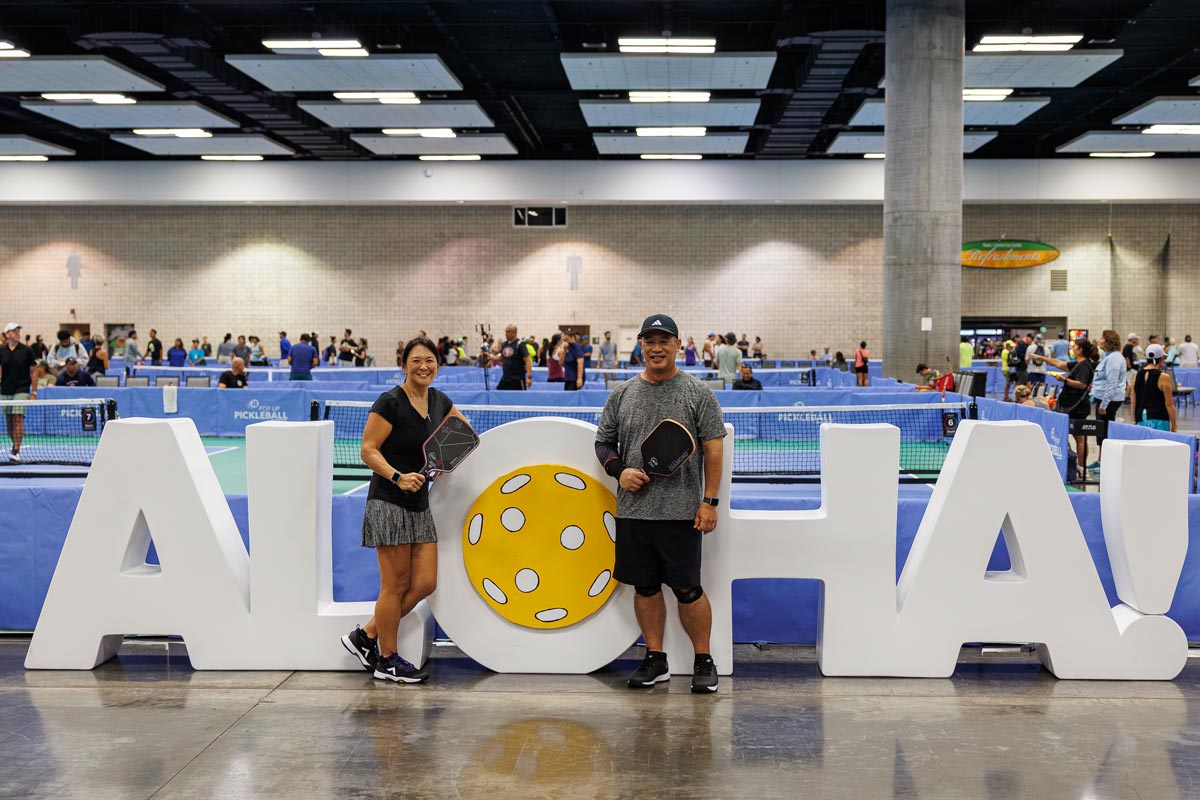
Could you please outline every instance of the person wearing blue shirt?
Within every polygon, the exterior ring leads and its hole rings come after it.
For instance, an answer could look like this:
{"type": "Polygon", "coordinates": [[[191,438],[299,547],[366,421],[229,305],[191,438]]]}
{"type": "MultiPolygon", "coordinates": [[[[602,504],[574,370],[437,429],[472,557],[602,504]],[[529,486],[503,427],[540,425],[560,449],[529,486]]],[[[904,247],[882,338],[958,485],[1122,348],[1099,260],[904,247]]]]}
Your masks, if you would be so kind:
{"type": "Polygon", "coordinates": [[[206,363],[204,350],[199,340],[194,338],[190,349],[187,354],[187,362],[192,366],[201,366],[206,363]]]}
{"type": "Polygon", "coordinates": [[[280,358],[282,362],[286,361],[289,357],[292,345],[285,331],[280,331],[279,336],[280,358]]]}
{"type": "Polygon", "coordinates": [[[1051,343],[1051,354],[1054,359],[1067,362],[1070,350],[1070,344],[1067,340],[1064,332],[1060,331],[1056,340],[1051,343]]]}
{"type": "Polygon", "coordinates": [[[584,366],[585,370],[590,370],[592,366],[592,361],[594,350],[590,340],[590,337],[585,335],[582,339],[581,343],[584,360],[584,366]]]}
{"type": "Polygon", "coordinates": [[[318,354],[316,348],[310,344],[311,339],[309,333],[302,333],[299,343],[289,348],[288,361],[291,365],[289,380],[312,380],[312,370],[318,363],[318,354]]]}
{"type": "Polygon", "coordinates": [[[187,352],[183,346],[182,338],[176,338],[173,345],[167,352],[168,366],[175,367],[180,367],[184,366],[187,359],[187,352]]]}
{"type": "Polygon", "coordinates": [[[91,376],[84,370],[79,368],[77,359],[73,357],[68,357],[65,361],[63,369],[59,373],[55,382],[55,386],[94,387],[95,383],[91,376]]]}
{"type": "Polygon", "coordinates": [[[637,366],[642,366],[644,362],[642,350],[640,342],[637,342],[631,352],[630,358],[628,363],[630,367],[637,366]]]}
{"type": "MultiPolygon", "coordinates": [[[[1105,353],[1099,364],[1093,377],[1091,393],[1096,405],[1096,420],[1116,421],[1117,414],[1126,397],[1126,361],[1117,332],[1112,330],[1104,330],[1100,344],[1105,353]]],[[[1102,443],[1106,435],[1105,425],[1095,435],[1102,456],[1102,443]]],[[[1098,473],[1101,459],[1098,454],[1097,462],[1087,465],[1087,469],[1098,473]]]]}
{"type": "Polygon", "coordinates": [[[566,351],[563,358],[564,390],[571,391],[582,389],[585,378],[584,351],[577,339],[577,335],[572,332],[564,332],[564,337],[568,343],[566,351]]]}

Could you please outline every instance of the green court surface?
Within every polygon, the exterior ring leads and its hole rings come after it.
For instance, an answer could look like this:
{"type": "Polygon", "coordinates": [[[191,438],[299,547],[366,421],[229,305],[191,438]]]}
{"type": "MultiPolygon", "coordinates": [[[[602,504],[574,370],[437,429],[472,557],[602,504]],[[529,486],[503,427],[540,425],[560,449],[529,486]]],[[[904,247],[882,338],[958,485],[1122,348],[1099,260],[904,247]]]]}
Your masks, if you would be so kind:
{"type": "MultiPolygon", "coordinates": [[[[227,494],[245,494],[247,490],[245,447],[245,440],[241,438],[202,437],[202,441],[210,456],[210,460],[223,491],[227,494]]],[[[335,494],[344,494],[356,491],[365,492],[369,476],[364,467],[363,478],[352,480],[334,480],[333,489],[335,494]]]]}

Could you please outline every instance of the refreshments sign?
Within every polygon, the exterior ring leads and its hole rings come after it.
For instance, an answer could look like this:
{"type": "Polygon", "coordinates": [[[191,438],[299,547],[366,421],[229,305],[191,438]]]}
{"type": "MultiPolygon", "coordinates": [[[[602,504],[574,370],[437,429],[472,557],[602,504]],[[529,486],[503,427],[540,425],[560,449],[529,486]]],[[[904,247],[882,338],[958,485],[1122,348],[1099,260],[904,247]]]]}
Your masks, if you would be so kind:
{"type": "Polygon", "coordinates": [[[962,265],[970,267],[993,268],[1016,268],[1036,266],[1050,262],[1058,258],[1060,252],[1052,246],[1038,242],[1002,239],[969,242],[962,244],[962,265]]]}

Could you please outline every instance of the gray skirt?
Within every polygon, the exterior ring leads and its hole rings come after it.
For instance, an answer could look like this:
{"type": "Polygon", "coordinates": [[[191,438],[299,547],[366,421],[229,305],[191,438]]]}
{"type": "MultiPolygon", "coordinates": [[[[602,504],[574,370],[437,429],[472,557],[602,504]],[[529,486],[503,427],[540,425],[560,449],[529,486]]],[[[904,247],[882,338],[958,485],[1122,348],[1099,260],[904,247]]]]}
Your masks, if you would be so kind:
{"type": "Polygon", "coordinates": [[[411,511],[380,499],[371,499],[367,501],[363,522],[361,543],[363,547],[373,547],[437,542],[437,534],[433,517],[429,510],[419,511],[411,511]]]}

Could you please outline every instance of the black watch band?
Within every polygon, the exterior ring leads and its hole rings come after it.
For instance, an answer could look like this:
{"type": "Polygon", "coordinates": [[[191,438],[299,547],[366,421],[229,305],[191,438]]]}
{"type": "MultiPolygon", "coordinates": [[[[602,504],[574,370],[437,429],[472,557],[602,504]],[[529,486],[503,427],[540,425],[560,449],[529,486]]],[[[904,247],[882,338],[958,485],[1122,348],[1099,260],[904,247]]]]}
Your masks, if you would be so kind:
{"type": "Polygon", "coordinates": [[[711,506],[716,507],[719,505],[719,498],[715,497],[703,497],[702,502],[711,506]]]}
{"type": "Polygon", "coordinates": [[[401,473],[398,471],[394,471],[390,479],[393,484],[397,484],[401,477],[401,473]]]}

